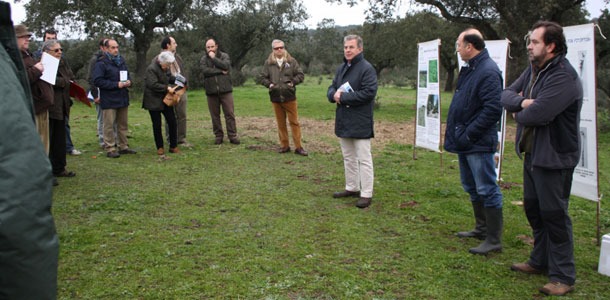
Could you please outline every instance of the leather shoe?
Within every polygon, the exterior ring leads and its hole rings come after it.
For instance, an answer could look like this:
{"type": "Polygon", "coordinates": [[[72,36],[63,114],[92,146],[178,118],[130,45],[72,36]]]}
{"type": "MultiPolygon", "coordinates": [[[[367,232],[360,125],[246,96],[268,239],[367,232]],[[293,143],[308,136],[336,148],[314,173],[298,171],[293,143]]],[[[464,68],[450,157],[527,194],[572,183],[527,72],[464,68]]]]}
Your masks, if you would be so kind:
{"type": "Polygon", "coordinates": [[[181,153],[180,149],[177,147],[173,148],[170,148],[169,151],[170,153],[179,154],[181,153]]]}
{"type": "Polygon", "coordinates": [[[223,143],[223,138],[216,138],[214,144],[218,145],[223,143]]]}
{"type": "Polygon", "coordinates": [[[125,148],[127,149],[119,150],[119,154],[135,154],[138,152],[129,148],[125,148]]]}
{"type": "Polygon", "coordinates": [[[239,145],[240,144],[240,140],[236,138],[232,138],[234,139],[229,139],[230,143],[235,145],[239,145]]]}
{"type": "Polygon", "coordinates": [[[574,286],[573,285],[569,285],[559,282],[549,282],[541,288],[540,287],[539,291],[547,295],[558,296],[563,296],[570,292],[574,290],[574,286]]]}
{"type": "Polygon", "coordinates": [[[526,262],[527,263],[516,263],[511,266],[511,270],[528,274],[541,274],[544,272],[531,266],[526,262]]]}
{"type": "Polygon", "coordinates": [[[164,149],[165,148],[158,148],[157,153],[159,155],[163,155],[165,154],[164,149]]]}
{"type": "Polygon", "coordinates": [[[308,152],[302,148],[298,148],[296,149],[295,149],[294,153],[302,156],[308,156],[308,152]]]}
{"type": "Polygon", "coordinates": [[[356,207],[361,208],[365,208],[369,206],[370,206],[371,202],[372,202],[372,198],[366,197],[360,197],[356,204],[356,207]]]}
{"type": "Polygon", "coordinates": [[[65,170],[60,173],[56,174],[53,175],[56,177],[73,177],[77,175],[74,172],[65,170]]]}
{"type": "Polygon", "coordinates": [[[290,152],[290,147],[281,147],[280,149],[279,147],[278,153],[285,153],[290,152]]]}
{"type": "Polygon", "coordinates": [[[360,192],[358,191],[349,191],[345,190],[340,192],[336,192],[333,194],[333,198],[337,198],[352,197],[360,197],[360,192]]]}
{"type": "Polygon", "coordinates": [[[110,158],[116,158],[120,157],[120,154],[116,151],[110,151],[112,152],[107,152],[107,157],[110,158]]]}

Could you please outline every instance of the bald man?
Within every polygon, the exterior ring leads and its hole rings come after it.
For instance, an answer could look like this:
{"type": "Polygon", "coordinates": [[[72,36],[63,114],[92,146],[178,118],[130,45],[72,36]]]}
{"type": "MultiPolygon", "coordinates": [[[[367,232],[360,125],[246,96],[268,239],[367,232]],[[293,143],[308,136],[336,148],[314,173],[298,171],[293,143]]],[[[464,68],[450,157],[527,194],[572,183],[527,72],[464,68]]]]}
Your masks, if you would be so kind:
{"type": "Polygon", "coordinates": [[[456,89],[450,106],[446,124],[444,146],[445,150],[458,155],[462,187],[469,194],[475,217],[475,227],[472,231],[458,232],[458,237],[484,240],[478,247],[469,249],[469,253],[485,255],[490,252],[502,250],[501,237],[503,224],[502,201],[503,196],[497,183],[497,179],[494,156],[498,145],[497,124],[501,118],[502,110],[500,99],[503,88],[503,80],[498,65],[490,58],[482,35],[478,30],[471,28],[461,32],[456,42],[456,50],[460,57],[467,64],[460,70],[456,89]]]}

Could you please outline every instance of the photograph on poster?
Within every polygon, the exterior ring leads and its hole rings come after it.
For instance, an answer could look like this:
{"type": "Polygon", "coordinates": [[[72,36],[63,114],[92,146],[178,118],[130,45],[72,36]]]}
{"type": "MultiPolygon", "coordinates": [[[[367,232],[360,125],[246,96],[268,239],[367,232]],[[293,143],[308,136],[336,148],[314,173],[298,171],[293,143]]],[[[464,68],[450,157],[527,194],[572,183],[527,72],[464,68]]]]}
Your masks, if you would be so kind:
{"type": "Polygon", "coordinates": [[[427,104],[427,109],[426,114],[427,112],[427,117],[434,118],[438,119],[440,117],[439,114],[439,96],[435,94],[430,94],[428,95],[427,104]]]}
{"type": "Polygon", "coordinates": [[[426,88],[427,86],[428,74],[427,70],[420,70],[419,73],[419,88],[426,88]]]}
{"type": "Polygon", "coordinates": [[[421,105],[418,109],[417,120],[417,125],[422,127],[426,127],[425,115],[426,111],[426,107],[425,105],[421,105]]]}
{"type": "Polygon", "coordinates": [[[428,70],[429,74],[428,81],[431,83],[438,83],[438,60],[434,59],[433,60],[429,60],[428,65],[428,70]]]}

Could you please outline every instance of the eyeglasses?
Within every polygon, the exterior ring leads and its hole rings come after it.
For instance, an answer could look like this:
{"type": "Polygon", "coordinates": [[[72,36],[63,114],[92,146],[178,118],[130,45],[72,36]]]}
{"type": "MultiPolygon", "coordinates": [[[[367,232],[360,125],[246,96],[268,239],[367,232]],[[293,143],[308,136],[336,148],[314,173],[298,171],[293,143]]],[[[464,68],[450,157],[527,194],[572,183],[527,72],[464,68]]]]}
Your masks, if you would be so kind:
{"type": "Polygon", "coordinates": [[[63,52],[63,48],[59,48],[55,49],[50,49],[50,51],[52,51],[56,53],[61,52],[63,52]]]}
{"type": "Polygon", "coordinates": [[[273,47],[273,50],[280,50],[284,49],[284,46],[279,46],[281,47],[273,47]]]}

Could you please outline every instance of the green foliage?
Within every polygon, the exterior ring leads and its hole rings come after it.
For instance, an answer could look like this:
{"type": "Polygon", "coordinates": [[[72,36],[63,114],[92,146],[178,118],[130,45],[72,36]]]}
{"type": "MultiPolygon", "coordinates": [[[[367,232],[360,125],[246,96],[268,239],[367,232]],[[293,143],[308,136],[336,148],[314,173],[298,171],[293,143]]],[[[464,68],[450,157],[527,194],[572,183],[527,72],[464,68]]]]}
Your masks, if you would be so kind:
{"type": "MultiPolygon", "coordinates": [[[[188,91],[188,140],[196,146],[163,162],[157,161],[149,114],[140,108],[139,95],[134,95],[129,114],[130,146],[139,153],[109,160],[99,148],[95,134],[95,110],[76,103],[71,116],[72,138],[84,155],[68,157],[68,168],[78,174],[73,178],[60,178],[60,185],[54,188],[53,210],[60,240],[58,299],[527,299],[538,297],[537,289],[547,282],[546,276],[527,276],[511,272],[508,267],[514,262],[525,261],[531,248],[520,237],[531,233],[522,209],[510,202],[521,200],[521,161],[508,150],[504,161],[505,205],[504,252],[486,257],[471,255],[466,251],[480,241],[458,239],[453,232],[470,228],[473,222],[468,198],[461,188],[455,155],[415,149],[406,141],[380,144],[380,136],[372,140],[376,179],[373,205],[367,210],[355,209],[353,200],[333,199],[330,195],[344,186],[343,165],[338,141],[331,131],[335,108],[324,98],[330,80],[320,77],[306,77],[306,81],[298,87],[299,109],[304,145],[311,152],[309,157],[276,153],[277,138],[273,112],[265,88],[249,81],[234,91],[238,130],[242,145],[215,145],[204,93],[200,90],[188,91]]],[[[610,291],[610,281],[596,272],[599,253],[595,238],[595,204],[572,196],[570,211],[574,225],[575,250],[578,273],[577,289],[566,299],[603,299],[610,291]]],[[[379,91],[381,106],[375,113],[376,122],[396,125],[394,135],[413,136],[403,128],[412,123],[415,113],[415,90],[384,86],[379,91]]],[[[600,182],[607,182],[610,165],[607,151],[600,153],[600,182]]],[[[605,209],[601,211],[602,232],[610,232],[610,214],[605,209]]],[[[604,134],[599,148],[610,146],[610,139],[604,134]]],[[[608,186],[602,185],[602,193],[608,194],[608,186]]],[[[441,99],[451,99],[451,94],[443,94],[441,99]]],[[[385,127],[377,126],[377,132],[382,134],[385,127]]]]}

